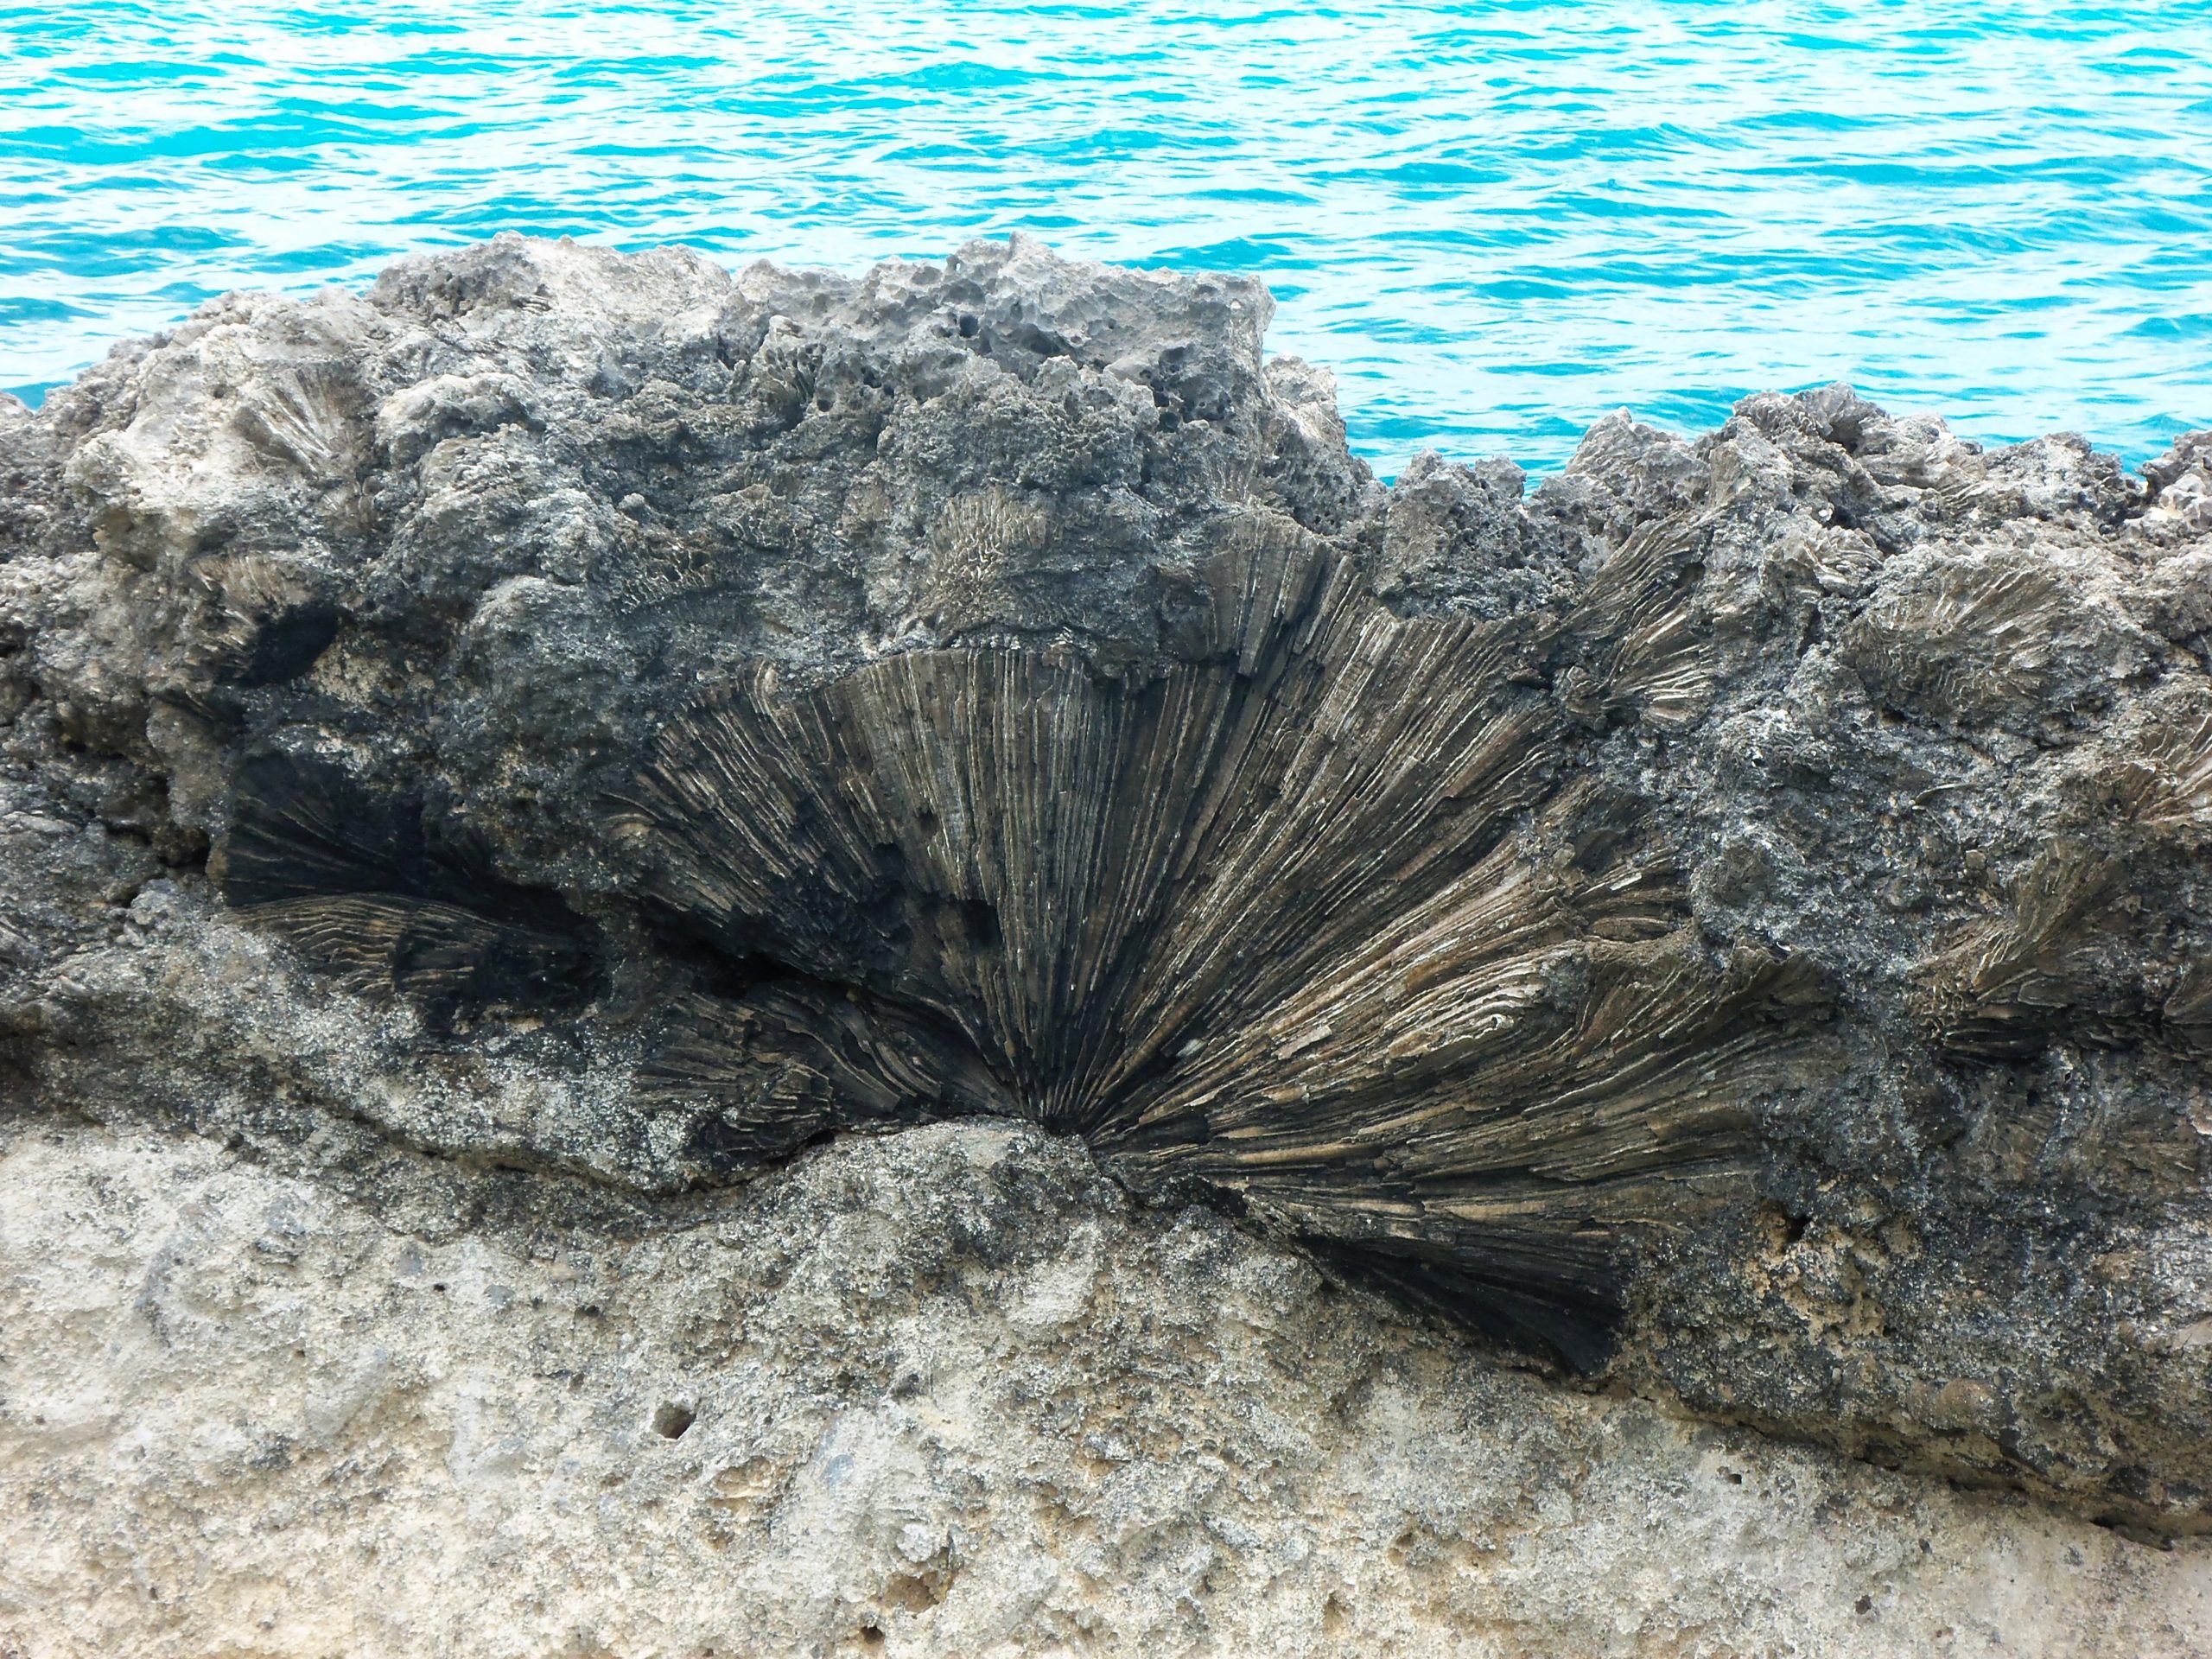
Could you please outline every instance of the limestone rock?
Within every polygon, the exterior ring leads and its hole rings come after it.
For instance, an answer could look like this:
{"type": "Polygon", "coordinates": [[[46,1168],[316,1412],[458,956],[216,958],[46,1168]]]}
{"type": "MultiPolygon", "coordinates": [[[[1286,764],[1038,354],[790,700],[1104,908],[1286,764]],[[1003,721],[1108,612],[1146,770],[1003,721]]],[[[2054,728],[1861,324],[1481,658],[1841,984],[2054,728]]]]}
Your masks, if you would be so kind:
{"type": "Polygon", "coordinates": [[[21,1134],[90,1121],[125,1137],[188,1131],[427,1239],[488,1238],[537,1213],[651,1235],[735,1197],[824,1136],[976,1116],[1076,1137],[1122,1190],[1172,1216],[1197,1203],[1456,1331],[1465,1351],[2043,1502],[2153,1535],[2212,1524],[2212,1225],[2204,1179],[2212,1116],[2212,541],[2203,434],[2133,477],[2069,436],[1987,451],[1836,389],[1755,398],[1694,443],[1613,416],[1533,493],[1514,467],[1421,459],[1387,491],[1347,452],[1325,373],[1262,352],[1269,301],[1255,283],[1072,264],[1021,238],[855,279],[507,238],[393,269],[365,296],[229,296],[0,423],[0,1086],[21,1134]]]}
{"type": "Polygon", "coordinates": [[[0,1142],[0,1325],[7,1334],[0,1650],[35,1659],[229,1653],[376,1659],[715,1655],[1448,1654],[1580,1659],[1660,1654],[2195,1656],[2212,1643],[2212,1539],[2159,1549],[2011,1497],[1972,1494],[1500,1368],[1205,1209],[1139,1211],[1075,1143],[1000,1122],[932,1124],[810,1150],[772,1181],[596,1212],[535,1176],[423,1172],[418,1160],[361,1148],[355,1167],[389,1166],[378,1202],[363,1203],[296,1158],[281,1169],[155,1128],[16,1122],[0,1142]],[[530,1188],[515,1205],[480,1188],[530,1188]]]}

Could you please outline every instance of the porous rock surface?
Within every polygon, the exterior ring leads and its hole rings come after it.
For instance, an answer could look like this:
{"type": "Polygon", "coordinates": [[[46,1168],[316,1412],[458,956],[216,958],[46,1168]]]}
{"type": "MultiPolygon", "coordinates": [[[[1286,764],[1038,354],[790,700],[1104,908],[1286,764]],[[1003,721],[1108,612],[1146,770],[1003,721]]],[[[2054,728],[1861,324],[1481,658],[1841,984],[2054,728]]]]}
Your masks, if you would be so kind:
{"type": "Polygon", "coordinates": [[[1073,1141],[974,1121],[846,1139],[805,1154],[779,1178],[626,1221],[533,1199],[506,1221],[454,1215],[466,1178],[403,1168],[364,1191],[147,1126],[13,1125],[0,1148],[0,1306],[9,1354],[0,1650],[12,1655],[460,1656],[1196,1655],[1741,1656],[2190,1656],[2212,1644],[2212,1540],[2160,1550],[2015,1497],[1972,1493],[1503,1369],[1204,1208],[1141,1212],[1073,1141]]]}
{"type": "MultiPolygon", "coordinates": [[[[2138,477],[2068,436],[1987,451],[1835,389],[1754,398],[1694,444],[1614,416],[1535,491],[1512,466],[1418,460],[1386,491],[1347,453],[1325,374],[1262,353],[1268,297],[1253,283],[1073,265],[1022,239],[850,279],[506,238],[391,270],[366,296],[230,296],[0,423],[0,1097],[40,1203],[86,1168],[128,1166],[58,1250],[160,1253],[161,1193],[295,1194],[339,1236],[552,1260],[545,1230],[601,1229],[645,1261],[756,1225],[826,1168],[953,1183],[994,1135],[1039,1179],[1091,1160],[1105,1181],[1015,1253],[1124,1212],[1152,1318],[1221,1293],[1161,1241],[1204,1225],[1221,1249],[1380,1291],[1371,1341],[1531,1366],[1589,1395],[1483,1372],[1498,1401],[1640,1441],[1685,1478],[1705,1444],[1662,1407],[2055,1505],[2043,1515],[1911,1489],[1951,1527],[2122,1553],[2212,1522],[2212,435],[2186,439],[2138,477]],[[897,1127],[969,1116],[1047,1131],[897,1127]]],[[[591,1371],[602,1328],[570,1312],[517,1338],[465,1319],[435,1340],[486,1396],[591,1371]]],[[[582,1496],[561,1560],[634,1576],[622,1499],[582,1496]]],[[[114,1503],[131,1430],[105,1406],[77,1415],[86,1503],[114,1503]]],[[[165,1453],[220,1413],[223,1364],[183,1342],[165,1453]]],[[[790,1372],[872,1313],[833,1298],[760,1343],[790,1372]]],[[[787,1481],[753,1503],[759,1565],[820,1529],[787,1481]]],[[[859,1544],[817,1624],[793,1601],[776,1642],[818,1643],[866,1600],[859,1544]]],[[[1840,1494],[1875,1476],[1736,1437],[1730,1453],[1840,1494]]],[[[1408,1422],[1449,1418],[1471,1357],[1413,1367],[1408,1422]]],[[[902,1188],[883,1236],[934,1260],[952,1218],[902,1188]]],[[[45,1372],[10,1338],[0,1422],[29,1437],[45,1372]]],[[[1175,1599],[1111,1553],[1077,1601],[1136,1642],[1102,1585],[1175,1599]]],[[[1211,1408],[1200,1371],[1145,1384],[1163,1433],[1211,1408]]],[[[689,1341],[679,1300],[638,1305],[638,1366],[689,1341]]],[[[1272,1405],[1327,1459],[1341,1407],[1295,1390],[1272,1405]]],[[[1103,1337],[1067,1361],[1123,1389],[1152,1363],[1103,1337]]],[[[1012,1388],[984,1356],[1021,1327],[1003,1310],[957,1369],[967,1390],[1012,1388]]],[[[466,1435],[467,1391],[409,1406],[418,1434],[466,1435]]],[[[259,1453],[298,1482],[317,1430],[285,1421],[259,1453]]],[[[306,1254],[302,1278],[346,1307],[341,1255],[306,1254]]],[[[2050,1618],[2137,1618],[2044,1585],[2050,1618]]],[[[868,1411],[925,1413],[925,1387],[891,1377],[868,1411]]],[[[823,1382],[760,1408],[797,1436],[823,1382]]],[[[563,1455],[533,1440],[524,1485],[544,1503],[563,1455]]],[[[619,1416],[645,1375],[576,1386],[619,1416]]],[[[1639,1500],[1624,1472],[1594,1531],[1611,1537],[1639,1500]]],[[[976,1454],[1011,1481],[1025,1454],[979,1430],[976,1454]]],[[[2193,1572],[2188,1545],[2127,1583],[2193,1572]]],[[[1361,1499],[1338,1546],[1384,1522],[1361,1499]]],[[[157,1297],[128,1313],[163,1344],[157,1297]]]]}

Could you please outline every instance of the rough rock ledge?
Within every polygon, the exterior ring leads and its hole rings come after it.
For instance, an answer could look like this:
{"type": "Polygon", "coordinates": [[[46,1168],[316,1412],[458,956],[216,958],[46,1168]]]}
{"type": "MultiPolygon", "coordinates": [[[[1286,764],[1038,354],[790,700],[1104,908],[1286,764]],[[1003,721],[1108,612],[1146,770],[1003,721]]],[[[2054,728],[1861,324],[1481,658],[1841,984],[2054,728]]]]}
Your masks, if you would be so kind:
{"type": "Polygon", "coordinates": [[[2211,1637],[2212,1361],[2212,433],[2131,475],[2071,436],[1986,450],[1836,389],[1753,398],[1694,444],[1613,416],[1554,480],[1421,457],[1386,490],[1347,452],[1326,374],[1262,352],[1269,299],[1254,283],[1071,264],[1022,239],[849,278],[505,238],[391,270],[365,296],[229,296],[27,409],[0,405],[0,1651],[177,1653],[1392,1650],[1419,1641],[1474,1653],[2205,1651],[2211,1637]]]}

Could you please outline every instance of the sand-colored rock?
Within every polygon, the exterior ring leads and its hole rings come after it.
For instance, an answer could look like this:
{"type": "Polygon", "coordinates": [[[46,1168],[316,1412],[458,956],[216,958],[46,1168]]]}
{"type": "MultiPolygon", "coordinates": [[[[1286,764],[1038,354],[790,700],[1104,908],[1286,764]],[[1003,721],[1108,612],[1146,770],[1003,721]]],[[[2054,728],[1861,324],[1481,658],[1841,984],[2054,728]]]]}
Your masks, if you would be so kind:
{"type": "Polygon", "coordinates": [[[428,1239],[321,1184],[158,1131],[18,1124],[0,1150],[0,1329],[6,1332],[0,1650],[16,1656],[540,1658],[543,1656],[1403,1654],[1600,1659],[1606,1656],[2198,1655],[2212,1645],[2212,1541],[2161,1549],[2012,1497],[1971,1494],[1503,1369],[1204,1210],[1138,1211],[1077,1147],[1020,1126],[978,1122],[840,1141],[742,1193],[694,1199],[644,1234],[517,1222],[428,1239]]]}

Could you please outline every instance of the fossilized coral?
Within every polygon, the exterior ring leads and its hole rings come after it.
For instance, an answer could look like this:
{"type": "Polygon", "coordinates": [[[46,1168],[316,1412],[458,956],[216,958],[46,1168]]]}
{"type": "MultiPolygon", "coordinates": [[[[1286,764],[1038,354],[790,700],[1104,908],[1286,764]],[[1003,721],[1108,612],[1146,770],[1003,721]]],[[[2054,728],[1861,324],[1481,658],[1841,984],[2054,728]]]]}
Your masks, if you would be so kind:
{"type": "MultiPolygon", "coordinates": [[[[1811,991],[1788,963],[1752,950],[1715,963],[1683,931],[1680,875],[1640,833],[1632,809],[1577,775],[1564,712],[1537,683],[1537,661],[1572,637],[1542,626],[1392,616],[1334,559],[1278,545],[1216,561],[1214,652],[1145,677],[1106,678],[1074,658],[1009,646],[905,653],[796,696],[765,671],[697,702],[669,724],[626,810],[643,893],[736,961],[784,968],[734,1002],[687,1001],[653,1067],[659,1087],[723,1101],[721,1146],[759,1156],[841,1121],[923,1109],[1008,1109],[1084,1136],[1141,1184],[1191,1176],[1414,1295],[1587,1363],[1603,1355],[1629,1236],[1698,1216],[1737,1164],[1760,1098],[1802,1058],[1785,1006],[1811,991]],[[784,1061],[759,1064],[764,1031],[784,1061]]],[[[1611,639],[1634,617],[1604,696],[1686,697],[1696,669],[1669,645],[1664,561],[1633,558],[1599,594],[1611,639]]]]}
{"type": "MultiPolygon", "coordinates": [[[[1707,1212],[1739,1173],[1761,1097],[1802,1063],[1806,976],[1770,952],[1715,960],[1687,928],[1681,874],[1621,799],[1579,772],[1569,734],[1609,708],[1638,705],[1668,723],[1692,710],[1707,673],[1676,599],[1682,542],[1633,543],[1566,618],[1399,618],[1371,598],[1350,565],[1309,537],[1230,531],[1209,570],[1212,638],[1187,659],[1116,677],[1071,653],[1007,644],[901,653],[797,693],[765,667],[676,711],[614,813],[638,895],[661,927],[707,944],[722,969],[664,1011],[642,1086],[698,1112],[693,1148],[718,1169],[779,1155],[824,1130],[877,1119],[992,1110],[1082,1135],[1140,1186],[1193,1180],[1415,1299],[1589,1365],[1606,1353],[1630,1250],[1707,1212]]],[[[452,1017],[496,1005],[571,1008],[588,995],[593,962],[579,919],[548,894],[539,907],[424,836],[418,808],[360,796],[326,765],[271,754],[244,770],[219,871],[230,899],[356,987],[405,990],[452,1017]]]]}
{"type": "Polygon", "coordinates": [[[234,820],[214,862],[226,898],[249,917],[288,936],[311,959],[356,991],[401,991],[423,1005],[440,1026],[493,1009],[562,1010],[582,1007],[599,988],[600,968],[583,921],[555,895],[512,887],[492,875],[479,849],[437,842],[427,833],[421,801],[403,791],[379,793],[360,787],[334,761],[270,749],[246,759],[233,784],[234,820]]]}
{"type": "MultiPolygon", "coordinates": [[[[1760,1099],[1801,1063],[1804,975],[1757,950],[1714,961],[1686,928],[1681,874],[1637,823],[1637,808],[1579,773],[1569,734],[1584,720],[1631,703],[1672,721],[1693,708],[1707,671],[1675,599],[1681,545],[1632,544],[1574,613],[1497,621],[1395,616],[1312,537],[1231,531],[1209,569],[1213,637],[1192,659],[1115,677],[1068,652],[1007,645],[906,652],[795,694],[763,667],[678,710],[616,811],[639,896],[660,924],[708,944],[723,971],[666,1010],[643,1074],[649,1094],[698,1109],[694,1149],[720,1169],[773,1157],[830,1128],[878,1119],[993,1110],[1082,1135],[1139,1185],[1192,1179],[1414,1298],[1588,1365],[1605,1353],[1631,1248],[1706,1213],[1740,1168],[1760,1099]]],[[[418,807],[368,798],[325,764],[270,753],[243,770],[219,871],[229,899],[356,987],[402,989],[453,1017],[493,1005],[571,1008],[588,995],[593,962],[579,919],[548,894],[539,906],[423,835],[418,807]]]]}

